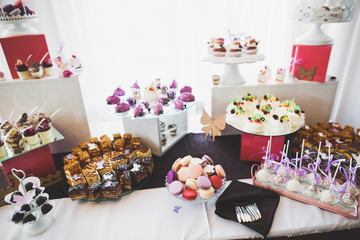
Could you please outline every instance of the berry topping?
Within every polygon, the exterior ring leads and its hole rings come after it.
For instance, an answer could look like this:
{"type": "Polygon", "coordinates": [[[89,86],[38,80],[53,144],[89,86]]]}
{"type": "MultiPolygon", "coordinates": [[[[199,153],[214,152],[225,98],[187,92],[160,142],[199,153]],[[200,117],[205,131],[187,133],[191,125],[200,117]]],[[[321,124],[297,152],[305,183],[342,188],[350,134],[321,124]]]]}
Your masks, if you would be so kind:
{"type": "Polygon", "coordinates": [[[231,111],[231,114],[234,114],[235,112],[235,110],[233,108],[231,111]]]}
{"type": "Polygon", "coordinates": [[[275,119],[273,120],[278,120],[278,115],[274,114],[272,117],[275,119]]]}

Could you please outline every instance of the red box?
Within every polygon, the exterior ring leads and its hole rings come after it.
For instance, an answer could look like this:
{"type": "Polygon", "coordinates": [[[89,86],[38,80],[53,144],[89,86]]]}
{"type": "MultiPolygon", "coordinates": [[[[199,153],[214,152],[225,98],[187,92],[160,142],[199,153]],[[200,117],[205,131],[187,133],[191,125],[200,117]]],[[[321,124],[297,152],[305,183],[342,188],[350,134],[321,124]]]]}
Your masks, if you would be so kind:
{"type": "MultiPolygon", "coordinates": [[[[34,63],[35,62],[39,63],[45,54],[48,53],[48,48],[44,34],[33,34],[35,35],[30,35],[7,37],[1,37],[0,42],[9,68],[13,79],[17,79],[19,78],[15,68],[16,61],[19,59],[24,63],[26,62],[27,58],[31,55],[30,61],[34,63]]],[[[49,60],[51,55],[48,55],[45,60],[49,60]]]]}
{"type": "MultiPolygon", "coordinates": [[[[259,162],[263,160],[262,157],[265,156],[265,152],[263,149],[264,147],[266,151],[266,149],[268,140],[270,140],[270,136],[262,136],[250,134],[244,132],[242,133],[241,142],[241,151],[240,160],[246,161],[250,161],[259,162]]],[[[271,153],[277,155],[280,160],[281,156],[280,151],[284,150],[283,149],[284,144],[285,140],[285,136],[275,136],[277,137],[272,137],[272,140],[271,153]]]]}
{"type": "Polygon", "coordinates": [[[300,80],[304,80],[320,82],[325,82],[328,64],[331,52],[332,45],[313,46],[309,45],[293,45],[292,56],[294,60],[295,64],[291,65],[290,72],[292,72],[296,78],[300,80]]]}

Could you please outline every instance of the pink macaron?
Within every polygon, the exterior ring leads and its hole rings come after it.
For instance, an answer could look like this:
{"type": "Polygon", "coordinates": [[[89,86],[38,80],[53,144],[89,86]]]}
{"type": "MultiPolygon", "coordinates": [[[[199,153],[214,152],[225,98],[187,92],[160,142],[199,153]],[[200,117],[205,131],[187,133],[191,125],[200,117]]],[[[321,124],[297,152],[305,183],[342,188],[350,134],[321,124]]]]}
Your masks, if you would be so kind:
{"type": "Polygon", "coordinates": [[[183,158],[182,159],[180,162],[181,165],[183,166],[187,166],[190,162],[192,158],[189,154],[188,156],[186,156],[183,158]]]}
{"type": "Polygon", "coordinates": [[[200,176],[201,176],[203,171],[201,165],[195,164],[191,164],[190,166],[189,164],[188,171],[188,175],[192,178],[196,179],[200,176]]]}
{"type": "Polygon", "coordinates": [[[179,158],[176,160],[175,161],[172,166],[172,170],[177,172],[180,168],[181,166],[180,162],[182,159],[183,158],[179,158]]]}
{"type": "Polygon", "coordinates": [[[177,173],[179,181],[184,182],[186,182],[187,179],[191,177],[189,175],[188,168],[186,167],[182,167],[177,173]]]}
{"type": "Polygon", "coordinates": [[[203,161],[207,162],[208,165],[213,165],[214,163],[214,162],[208,155],[204,155],[202,158],[203,161]]]}
{"type": "Polygon", "coordinates": [[[182,193],[184,189],[184,184],[179,181],[175,180],[177,181],[173,181],[169,186],[169,189],[170,193],[174,195],[178,195],[182,193]]]}
{"type": "Polygon", "coordinates": [[[198,178],[196,182],[197,186],[201,189],[206,189],[210,187],[211,187],[211,180],[210,182],[209,178],[202,176],[198,177],[198,178]]]}
{"type": "Polygon", "coordinates": [[[197,192],[193,190],[185,189],[182,193],[183,198],[187,200],[191,201],[195,200],[197,196],[197,192]]]}
{"type": "Polygon", "coordinates": [[[216,165],[215,168],[216,173],[219,177],[223,179],[224,178],[226,178],[226,174],[222,166],[220,165],[216,165]]]}

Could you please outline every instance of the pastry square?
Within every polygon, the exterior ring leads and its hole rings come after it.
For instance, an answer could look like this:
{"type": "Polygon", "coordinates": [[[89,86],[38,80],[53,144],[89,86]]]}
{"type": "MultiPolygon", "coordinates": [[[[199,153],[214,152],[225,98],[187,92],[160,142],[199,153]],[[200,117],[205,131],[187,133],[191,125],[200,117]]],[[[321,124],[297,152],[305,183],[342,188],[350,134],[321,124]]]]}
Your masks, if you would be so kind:
{"type": "Polygon", "coordinates": [[[150,157],[152,156],[151,149],[147,147],[144,146],[136,150],[136,155],[141,158],[143,158],[147,156],[150,157]]]}
{"type": "Polygon", "coordinates": [[[114,150],[117,152],[123,152],[125,147],[125,140],[123,139],[117,139],[116,141],[115,139],[114,146],[114,150]]]}
{"type": "Polygon", "coordinates": [[[98,148],[100,146],[100,142],[98,138],[97,137],[93,137],[89,139],[89,142],[94,144],[98,145],[98,148]]]}
{"type": "Polygon", "coordinates": [[[87,199],[88,193],[88,186],[84,183],[79,184],[74,186],[70,186],[68,190],[69,195],[70,195],[71,200],[74,200],[87,199]]]}
{"type": "Polygon", "coordinates": [[[131,146],[132,148],[137,149],[141,147],[141,138],[139,137],[133,137],[131,141],[131,146]]]}
{"type": "Polygon", "coordinates": [[[72,149],[72,154],[73,154],[78,157],[79,157],[79,156],[82,152],[81,148],[77,147],[76,147],[72,149]]]}
{"type": "Polygon", "coordinates": [[[110,162],[105,161],[101,161],[96,163],[96,169],[99,173],[99,174],[103,176],[106,172],[111,172],[112,170],[112,166],[110,162]]]}
{"type": "Polygon", "coordinates": [[[144,166],[143,166],[139,164],[134,164],[132,169],[130,171],[131,175],[133,179],[134,180],[138,183],[147,177],[147,171],[144,166]]]}
{"type": "Polygon", "coordinates": [[[81,173],[79,173],[72,175],[67,171],[65,171],[65,175],[66,175],[67,182],[70,186],[74,186],[79,184],[84,183],[86,184],[86,181],[84,175],[81,173]]]}
{"type": "Polygon", "coordinates": [[[79,160],[78,157],[73,154],[67,154],[67,155],[63,157],[63,161],[64,165],[66,165],[70,162],[73,161],[77,161],[79,160]]]}
{"type": "Polygon", "coordinates": [[[120,194],[122,191],[121,185],[119,182],[115,181],[105,181],[102,186],[102,193],[103,197],[107,199],[110,198],[118,198],[120,194]]]}
{"type": "Polygon", "coordinates": [[[82,171],[89,186],[90,186],[96,182],[99,181],[101,181],[99,173],[95,170],[83,169],[82,171]]]}
{"type": "Polygon", "coordinates": [[[105,158],[109,160],[112,158],[117,156],[118,155],[120,154],[118,153],[117,153],[114,151],[109,151],[111,152],[106,152],[103,156],[105,160],[105,158]]]}
{"type": "Polygon", "coordinates": [[[94,143],[89,143],[88,146],[89,146],[89,150],[88,151],[91,158],[92,158],[96,157],[101,156],[100,150],[98,146],[94,143]]]}
{"type": "Polygon", "coordinates": [[[79,155],[79,160],[82,161],[86,159],[90,159],[90,156],[88,152],[86,151],[82,151],[79,155]]]}
{"type": "Polygon", "coordinates": [[[112,168],[115,169],[116,169],[118,165],[124,164],[128,163],[128,158],[126,158],[126,156],[122,154],[120,154],[110,159],[110,163],[112,164],[112,168]]]}
{"type": "Polygon", "coordinates": [[[105,172],[102,176],[103,181],[116,181],[117,179],[116,180],[116,175],[114,171],[109,171],[111,172],[105,172]]]}
{"type": "Polygon", "coordinates": [[[123,174],[124,172],[132,169],[133,167],[133,165],[131,164],[121,164],[120,166],[119,164],[115,170],[116,175],[119,179],[123,174]]]}
{"type": "Polygon", "coordinates": [[[126,144],[130,144],[131,143],[132,135],[128,133],[126,133],[123,135],[123,139],[124,139],[126,144]]]}
{"type": "Polygon", "coordinates": [[[129,148],[125,148],[124,152],[122,153],[128,158],[136,157],[137,156],[136,151],[132,150],[134,149],[129,148]]]}
{"type": "Polygon", "coordinates": [[[80,142],[78,143],[78,147],[81,148],[82,151],[88,151],[89,147],[88,148],[88,143],[84,141],[85,142],[80,142]]]}
{"type": "Polygon", "coordinates": [[[101,161],[105,159],[101,156],[99,156],[97,157],[91,158],[91,162],[96,163],[101,161]]]}
{"type": "Polygon", "coordinates": [[[108,141],[101,141],[100,145],[101,147],[101,149],[104,155],[106,152],[109,152],[113,150],[112,147],[111,140],[110,142],[108,141]]]}
{"type": "Polygon", "coordinates": [[[100,142],[110,142],[111,144],[111,139],[106,135],[102,135],[100,138],[100,142]]]}
{"type": "Polygon", "coordinates": [[[131,190],[132,188],[131,177],[130,170],[128,170],[123,172],[120,178],[120,182],[123,189],[131,190]]]}
{"type": "Polygon", "coordinates": [[[113,136],[114,141],[118,140],[116,139],[121,139],[122,138],[120,133],[114,133],[113,136]]]}
{"type": "Polygon", "coordinates": [[[149,157],[148,156],[144,157],[141,161],[141,163],[146,169],[148,174],[151,174],[153,170],[154,165],[152,157],[149,157]]]}
{"type": "Polygon", "coordinates": [[[83,166],[82,169],[92,170],[96,170],[97,165],[95,164],[97,163],[92,161],[88,163],[83,166]]]}
{"type": "Polygon", "coordinates": [[[138,157],[133,157],[129,159],[128,162],[130,164],[141,164],[141,159],[138,157]]]}
{"type": "Polygon", "coordinates": [[[102,182],[98,181],[96,182],[89,187],[89,198],[94,201],[95,201],[101,196],[102,190],[102,182]]]}
{"type": "Polygon", "coordinates": [[[64,169],[65,173],[67,170],[71,176],[81,172],[81,170],[80,163],[77,161],[73,161],[75,160],[68,162],[65,166],[64,164],[64,169]]]}

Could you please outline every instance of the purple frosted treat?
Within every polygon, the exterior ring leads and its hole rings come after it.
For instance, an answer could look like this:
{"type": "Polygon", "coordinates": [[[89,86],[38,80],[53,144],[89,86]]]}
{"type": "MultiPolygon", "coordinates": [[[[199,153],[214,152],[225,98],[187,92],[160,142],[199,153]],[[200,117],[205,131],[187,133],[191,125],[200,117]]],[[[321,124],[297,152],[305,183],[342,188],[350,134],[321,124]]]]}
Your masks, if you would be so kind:
{"type": "MultiPolygon", "coordinates": [[[[26,15],[28,15],[32,12],[31,11],[28,6],[25,6],[26,15]]],[[[21,10],[20,15],[23,16],[25,14],[24,9],[25,8],[20,8],[20,12],[21,10]]]]}
{"type": "Polygon", "coordinates": [[[150,103],[146,101],[144,101],[140,103],[141,107],[145,109],[149,109],[150,105],[150,103]]]}
{"type": "Polygon", "coordinates": [[[163,114],[163,108],[161,103],[156,103],[154,106],[154,113],[157,115],[163,114]]]}
{"type": "Polygon", "coordinates": [[[180,93],[185,93],[186,92],[191,93],[192,92],[192,88],[189,86],[184,86],[180,91],[180,93]]]}
{"type": "Polygon", "coordinates": [[[170,86],[171,89],[176,89],[177,88],[177,84],[176,80],[173,80],[172,84],[170,86]]]}
{"type": "Polygon", "coordinates": [[[130,104],[128,105],[132,106],[136,104],[136,99],[134,97],[130,97],[125,100],[130,104]]]}
{"type": "Polygon", "coordinates": [[[136,80],[132,87],[134,89],[140,89],[139,85],[138,84],[136,80]]]}
{"type": "Polygon", "coordinates": [[[195,99],[194,95],[188,92],[186,92],[182,93],[179,97],[179,99],[185,102],[191,102],[195,101],[195,99]]]}
{"type": "Polygon", "coordinates": [[[145,115],[145,113],[142,107],[140,106],[142,105],[138,105],[134,110],[134,117],[140,117],[145,115]]]}
{"type": "Polygon", "coordinates": [[[120,102],[120,98],[114,95],[107,97],[106,101],[107,103],[107,104],[111,105],[116,104],[120,102]]]}
{"type": "Polygon", "coordinates": [[[3,11],[8,15],[14,10],[15,10],[15,8],[12,4],[8,4],[3,7],[3,11]]]}
{"type": "Polygon", "coordinates": [[[115,88],[114,95],[119,96],[124,96],[125,95],[125,91],[120,88],[117,88],[116,90],[115,88]]]}
{"type": "Polygon", "coordinates": [[[170,99],[166,98],[160,98],[159,100],[158,98],[158,103],[163,104],[161,105],[165,105],[169,103],[170,101],[170,99]]]}
{"type": "Polygon", "coordinates": [[[166,94],[168,90],[168,87],[164,85],[161,87],[161,92],[164,94],[166,94]]]}
{"type": "Polygon", "coordinates": [[[175,99],[176,95],[176,92],[173,90],[171,90],[167,92],[167,97],[170,99],[175,99]]]}
{"type": "Polygon", "coordinates": [[[207,189],[211,187],[211,181],[209,180],[210,179],[204,176],[201,176],[197,178],[196,182],[197,186],[201,189],[207,189]]]}
{"type": "Polygon", "coordinates": [[[174,101],[175,109],[178,109],[183,110],[184,108],[184,104],[181,100],[177,99],[174,101]]]}
{"type": "Polygon", "coordinates": [[[177,173],[176,171],[170,170],[167,174],[167,181],[169,184],[174,181],[178,180],[177,173]]]}
{"type": "Polygon", "coordinates": [[[118,103],[116,107],[115,108],[115,112],[120,113],[122,113],[128,111],[130,109],[130,105],[128,103],[124,103],[125,102],[121,103],[118,103]]]}
{"type": "Polygon", "coordinates": [[[15,9],[9,13],[9,16],[16,16],[20,14],[21,12],[21,10],[17,8],[15,9]]]}

